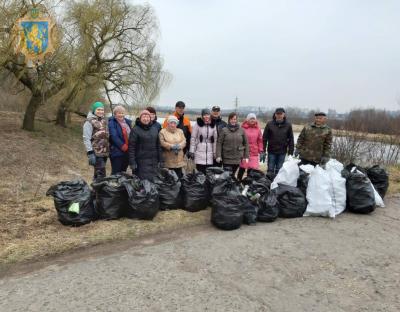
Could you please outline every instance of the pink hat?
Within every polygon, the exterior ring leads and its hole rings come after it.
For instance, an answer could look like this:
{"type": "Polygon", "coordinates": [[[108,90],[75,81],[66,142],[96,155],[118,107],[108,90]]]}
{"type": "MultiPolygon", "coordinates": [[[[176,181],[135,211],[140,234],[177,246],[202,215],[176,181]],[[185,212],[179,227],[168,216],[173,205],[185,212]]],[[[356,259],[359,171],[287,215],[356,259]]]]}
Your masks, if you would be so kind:
{"type": "Polygon", "coordinates": [[[149,115],[150,117],[150,112],[149,111],[145,109],[146,110],[141,111],[140,116],[139,114],[139,119],[141,119],[142,115],[149,115]]]}

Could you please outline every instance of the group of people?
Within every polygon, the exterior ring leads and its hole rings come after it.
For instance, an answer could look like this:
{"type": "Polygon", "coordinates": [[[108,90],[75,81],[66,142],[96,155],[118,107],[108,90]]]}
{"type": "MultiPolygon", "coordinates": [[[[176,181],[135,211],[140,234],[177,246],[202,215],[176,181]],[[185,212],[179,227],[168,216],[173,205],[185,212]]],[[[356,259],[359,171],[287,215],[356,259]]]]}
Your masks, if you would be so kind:
{"type": "Polygon", "coordinates": [[[188,158],[194,162],[198,171],[205,173],[208,167],[219,166],[231,171],[233,177],[240,181],[247,170],[258,169],[260,162],[268,161],[268,172],[277,173],[282,166],[287,154],[299,156],[302,164],[323,165],[329,160],[332,142],[332,131],[326,124],[326,115],[322,112],[315,114],[314,122],[304,127],[300,134],[295,150],[292,125],[287,120],[284,108],[275,109],[272,120],[268,122],[262,132],[256,115],[252,113],[248,114],[244,122],[239,125],[237,113],[233,112],[229,114],[227,122],[222,121],[220,107],[215,106],[211,109],[203,109],[193,125],[185,113],[185,102],[178,101],[172,114],[166,117],[162,126],[157,120],[156,110],[152,107],[148,107],[140,113],[134,124],[127,118],[125,108],[119,105],[114,108],[112,117],[106,120],[103,102],[97,102],[93,104],[83,127],[83,137],[90,165],[94,167],[94,179],[99,179],[106,176],[106,163],[109,156],[113,174],[126,172],[129,165],[134,174],[143,179],[152,180],[160,168],[167,168],[175,171],[180,179],[183,175],[183,169],[188,158]]]}

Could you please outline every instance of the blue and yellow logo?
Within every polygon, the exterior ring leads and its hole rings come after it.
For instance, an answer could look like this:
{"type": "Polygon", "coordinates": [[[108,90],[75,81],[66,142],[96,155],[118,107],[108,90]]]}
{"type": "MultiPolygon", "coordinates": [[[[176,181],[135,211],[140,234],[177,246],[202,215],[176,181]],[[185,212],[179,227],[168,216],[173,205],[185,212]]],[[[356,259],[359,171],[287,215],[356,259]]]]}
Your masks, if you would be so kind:
{"type": "Polygon", "coordinates": [[[48,47],[49,37],[49,23],[46,21],[21,21],[21,27],[23,31],[23,39],[22,37],[23,44],[28,53],[32,55],[39,55],[46,52],[48,47]]]}

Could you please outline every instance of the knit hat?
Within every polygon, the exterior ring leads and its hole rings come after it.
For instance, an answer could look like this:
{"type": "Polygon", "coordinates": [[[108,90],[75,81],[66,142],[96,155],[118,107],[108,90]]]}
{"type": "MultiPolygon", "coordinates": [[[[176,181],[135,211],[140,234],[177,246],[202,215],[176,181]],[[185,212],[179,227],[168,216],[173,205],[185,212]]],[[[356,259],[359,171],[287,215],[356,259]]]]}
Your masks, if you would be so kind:
{"type": "Polygon", "coordinates": [[[171,115],[167,117],[167,122],[168,124],[172,122],[173,122],[178,125],[179,123],[179,122],[178,118],[173,115],[171,115]]]}
{"type": "Polygon", "coordinates": [[[93,113],[95,113],[96,109],[99,108],[104,108],[104,104],[101,102],[96,102],[92,104],[91,108],[93,113]]]}
{"type": "Polygon", "coordinates": [[[254,113],[250,113],[248,114],[246,119],[248,120],[253,119],[257,119],[256,115],[254,113]]]}
{"type": "Polygon", "coordinates": [[[141,111],[141,112],[139,116],[139,119],[141,119],[142,115],[149,115],[150,118],[150,112],[148,110],[145,110],[141,111]]]}
{"type": "Polygon", "coordinates": [[[203,117],[205,115],[210,115],[210,110],[208,109],[202,109],[201,112],[201,116],[203,117]]]}

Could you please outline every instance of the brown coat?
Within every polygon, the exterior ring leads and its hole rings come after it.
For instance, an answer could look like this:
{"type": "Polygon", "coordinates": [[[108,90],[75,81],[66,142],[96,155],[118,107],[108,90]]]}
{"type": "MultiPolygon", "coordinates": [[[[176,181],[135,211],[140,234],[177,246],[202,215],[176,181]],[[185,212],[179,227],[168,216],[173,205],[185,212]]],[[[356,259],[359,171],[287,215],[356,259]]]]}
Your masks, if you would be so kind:
{"type": "Polygon", "coordinates": [[[181,129],[177,128],[173,133],[167,128],[165,128],[160,131],[159,135],[160,139],[160,143],[162,147],[163,152],[163,156],[165,163],[165,167],[170,168],[180,168],[185,165],[183,149],[185,148],[186,144],[186,139],[184,133],[181,129]],[[170,148],[175,144],[179,144],[181,148],[178,154],[174,154],[176,153],[170,148]]]}
{"type": "Polygon", "coordinates": [[[223,164],[234,165],[239,165],[242,159],[249,158],[249,147],[247,137],[243,129],[237,125],[236,127],[229,126],[223,128],[218,137],[217,143],[216,156],[218,158],[222,158],[223,164]]]}

